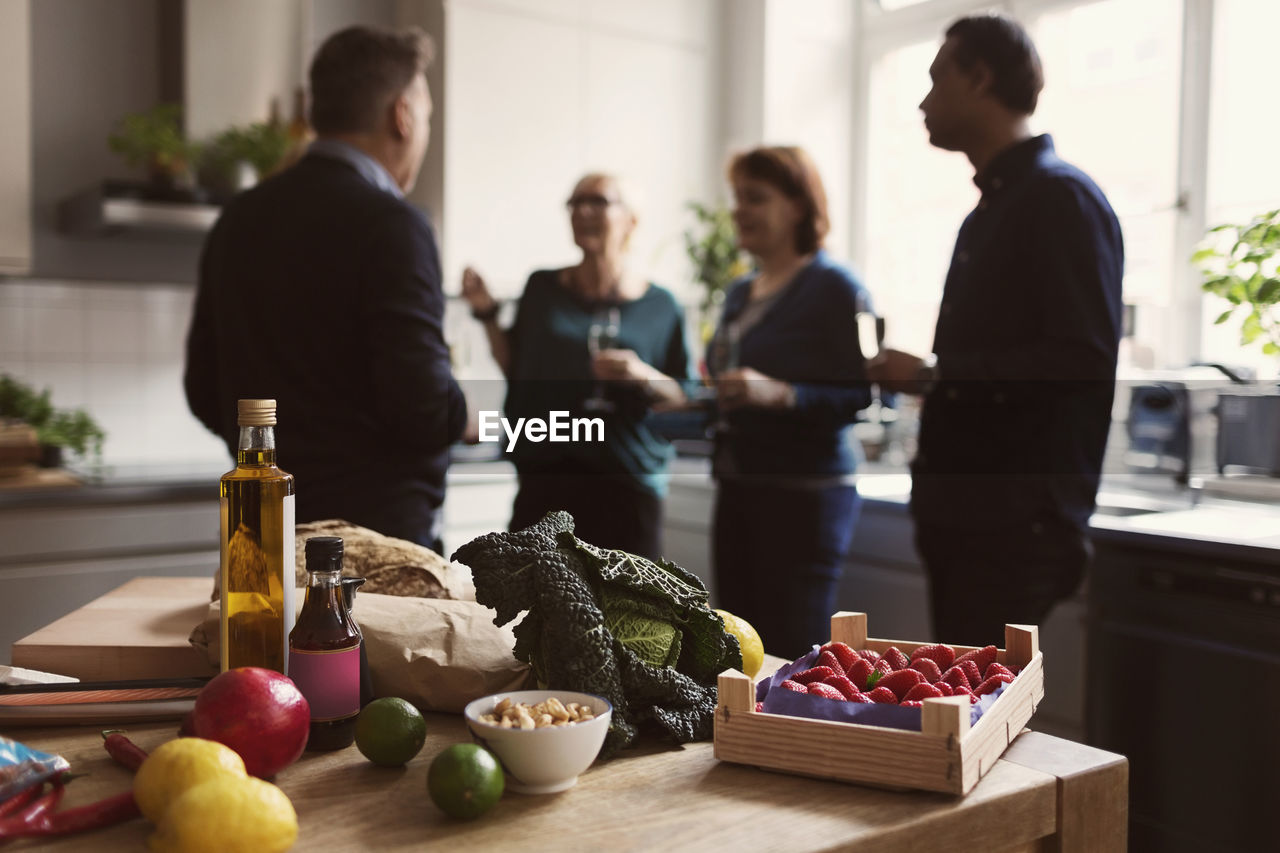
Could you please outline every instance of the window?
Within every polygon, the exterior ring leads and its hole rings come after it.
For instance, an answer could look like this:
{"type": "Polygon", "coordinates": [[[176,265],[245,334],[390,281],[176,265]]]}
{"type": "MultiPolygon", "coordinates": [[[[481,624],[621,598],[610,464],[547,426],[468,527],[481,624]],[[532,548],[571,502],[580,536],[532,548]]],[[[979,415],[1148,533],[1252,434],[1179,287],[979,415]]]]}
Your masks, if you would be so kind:
{"type": "MultiPolygon", "coordinates": [[[[1000,6],[1028,27],[1043,59],[1047,81],[1032,127],[1052,134],[1060,154],[1089,173],[1106,192],[1122,222],[1126,246],[1125,302],[1133,307],[1133,337],[1121,352],[1130,367],[1177,368],[1200,358],[1276,371],[1276,360],[1238,346],[1238,328],[1212,326],[1222,306],[1202,304],[1188,258],[1207,225],[1240,220],[1280,205],[1280,168],[1275,168],[1275,140],[1280,138],[1280,115],[1268,97],[1275,34],[1280,31],[1280,3],[1268,0],[1008,0],[1000,6]],[[1213,16],[1213,44],[1204,46],[1195,29],[1208,19],[1213,16]],[[1182,135],[1208,126],[1207,149],[1182,135]],[[1183,55],[1184,41],[1194,49],[1189,58],[1183,55]]],[[[860,261],[886,323],[890,344],[921,353],[930,349],[937,305],[956,230],[977,199],[969,165],[963,156],[930,148],[916,107],[928,88],[927,69],[948,24],[958,16],[987,9],[990,3],[943,0],[866,0],[860,36],[864,60],[862,210],[853,244],[862,247],[860,261]],[[910,5],[910,14],[887,14],[910,5]]]]}

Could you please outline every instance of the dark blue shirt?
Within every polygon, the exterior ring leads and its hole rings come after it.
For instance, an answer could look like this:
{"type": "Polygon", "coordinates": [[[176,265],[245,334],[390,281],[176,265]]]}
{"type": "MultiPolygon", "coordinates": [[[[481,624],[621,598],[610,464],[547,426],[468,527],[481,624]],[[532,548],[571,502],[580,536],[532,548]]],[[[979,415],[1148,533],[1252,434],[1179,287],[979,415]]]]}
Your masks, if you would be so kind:
{"type": "MultiPolygon", "coordinates": [[[[857,464],[849,433],[859,411],[870,404],[871,394],[858,335],[857,313],[870,308],[870,300],[864,286],[850,271],[833,261],[825,251],[819,251],[785,288],[760,321],[748,329],[738,344],[738,365],[794,385],[795,408],[784,410],[745,408],[728,413],[729,430],[718,437],[735,474],[786,478],[842,475],[853,472],[857,464]]],[[[752,276],[736,281],[727,292],[717,340],[748,304],[752,276]]]]}
{"type": "Polygon", "coordinates": [[[917,456],[913,463],[912,510],[918,520],[943,526],[994,527],[1047,514],[1084,526],[1093,509],[1111,415],[1122,308],[1123,243],[1119,222],[1102,192],[1086,174],[1058,158],[1049,135],[1024,140],[999,154],[975,180],[983,195],[959,231],[939,310],[934,345],[941,379],[924,398],[917,456]]]}

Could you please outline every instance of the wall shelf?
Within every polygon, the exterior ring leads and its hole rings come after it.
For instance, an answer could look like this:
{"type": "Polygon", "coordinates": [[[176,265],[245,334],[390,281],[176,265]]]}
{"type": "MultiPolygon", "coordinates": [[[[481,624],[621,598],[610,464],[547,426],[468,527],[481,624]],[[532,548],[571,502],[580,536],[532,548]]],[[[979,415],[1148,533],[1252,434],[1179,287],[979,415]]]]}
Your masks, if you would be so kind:
{"type": "Polygon", "coordinates": [[[63,233],[80,236],[101,236],[130,231],[154,231],[203,235],[212,227],[223,209],[217,205],[194,202],[150,200],[136,197],[109,195],[101,188],[92,188],[62,201],[58,207],[58,229],[63,233]]]}

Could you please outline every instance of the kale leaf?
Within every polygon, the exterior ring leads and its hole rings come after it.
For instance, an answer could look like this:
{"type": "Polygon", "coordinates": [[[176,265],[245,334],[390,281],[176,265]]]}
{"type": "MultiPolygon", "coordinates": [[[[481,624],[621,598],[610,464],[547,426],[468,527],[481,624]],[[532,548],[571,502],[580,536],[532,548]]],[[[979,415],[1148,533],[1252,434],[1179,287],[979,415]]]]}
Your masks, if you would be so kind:
{"type": "Polygon", "coordinates": [[[530,664],[538,683],[549,688],[593,693],[606,697],[615,709],[603,756],[633,743],[642,725],[651,725],[681,743],[711,737],[716,701],[716,678],[724,669],[743,667],[738,643],[708,605],[709,594],[698,577],[669,561],[654,562],[622,551],[600,548],[575,538],[570,514],[556,511],[521,532],[486,534],[459,548],[451,558],[471,567],[478,602],[496,610],[495,624],[504,625],[525,614],[515,629],[515,657],[530,664]]]}

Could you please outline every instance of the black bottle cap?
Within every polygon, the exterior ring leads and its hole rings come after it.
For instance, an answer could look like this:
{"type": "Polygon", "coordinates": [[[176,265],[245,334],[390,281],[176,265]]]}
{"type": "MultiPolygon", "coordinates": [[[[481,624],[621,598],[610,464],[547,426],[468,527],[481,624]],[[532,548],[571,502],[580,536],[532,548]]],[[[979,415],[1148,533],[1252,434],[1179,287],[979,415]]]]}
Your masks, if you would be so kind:
{"type": "Polygon", "coordinates": [[[311,572],[328,572],[341,571],[344,548],[344,542],[341,537],[329,536],[308,537],[305,544],[305,554],[307,570],[311,572]]]}

